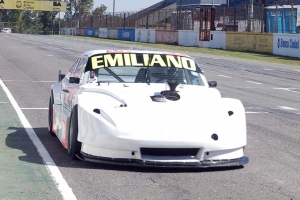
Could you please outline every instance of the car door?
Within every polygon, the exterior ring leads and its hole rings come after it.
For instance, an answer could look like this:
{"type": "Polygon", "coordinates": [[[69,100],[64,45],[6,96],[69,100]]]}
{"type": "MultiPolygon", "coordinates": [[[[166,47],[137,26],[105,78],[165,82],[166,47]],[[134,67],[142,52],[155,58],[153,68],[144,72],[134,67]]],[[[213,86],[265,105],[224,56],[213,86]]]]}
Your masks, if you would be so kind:
{"type": "Polygon", "coordinates": [[[61,88],[60,99],[63,111],[65,109],[67,105],[66,102],[67,102],[66,100],[68,93],[69,92],[67,88],[69,84],[69,79],[74,73],[77,67],[81,60],[81,58],[78,58],[70,69],[66,75],[64,79],[62,79],[61,84],[61,88]]]}
{"type": "Polygon", "coordinates": [[[83,82],[84,70],[86,66],[88,60],[88,56],[84,56],[80,58],[79,62],[78,62],[75,70],[71,74],[69,78],[69,81],[66,86],[64,99],[65,103],[65,107],[66,111],[71,112],[75,102],[74,101],[74,100],[77,95],[80,85],[82,85],[83,82]]]}

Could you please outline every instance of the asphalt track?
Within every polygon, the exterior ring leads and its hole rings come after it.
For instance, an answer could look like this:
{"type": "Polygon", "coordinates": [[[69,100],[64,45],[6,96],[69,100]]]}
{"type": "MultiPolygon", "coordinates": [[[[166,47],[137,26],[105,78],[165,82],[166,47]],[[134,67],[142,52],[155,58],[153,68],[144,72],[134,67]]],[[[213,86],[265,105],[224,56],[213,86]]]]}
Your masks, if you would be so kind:
{"type": "MultiPolygon", "coordinates": [[[[238,98],[242,101],[246,109],[248,140],[246,154],[250,159],[250,163],[243,168],[231,170],[226,169],[212,170],[156,169],[110,166],[71,160],[57,139],[49,134],[47,130],[47,111],[50,85],[58,79],[58,69],[66,73],[77,57],[84,51],[94,49],[142,49],[140,47],[109,43],[68,37],[23,35],[13,34],[0,34],[0,77],[13,96],[37,135],[47,150],[69,186],[73,191],[77,199],[171,199],[248,199],[296,200],[300,198],[300,67],[268,63],[206,55],[189,54],[196,58],[208,80],[218,80],[218,88],[224,97],[238,98]]],[[[26,133],[22,128],[13,109],[6,107],[1,110],[0,118],[1,124],[1,149],[14,151],[18,150],[23,152],[23,157],[14,156],[16,165],[25,165],[29,167],[31,172],[41,171],[45,180],[49,180],[42,159],[38,157],[26,133]],[[13,142],[14,145],[8,145],[4,140],[18,141],[16,134],[23,138],[21,142],[13,142]],[[18,132],[3,128],[10,127],[18,128],[18,132]],[[10,121],[8,116],[14,116],[10,121]]],[[[37,176],[33,174],[28,179],[28,187],[22,190],[23,198],[18,198],[9,192],[12,189],[0,183],[0,199],[41,199],[39,195],[34,198],[25,198],[33,189],[37,191],[45,191],[45,187],[50,189],[42,195],[42,199],[62,199],[51,181],[40,181],[36,184],[32,184],[32,179],[37,176]]],[[[11,154],[4,155],[1,150],[2,171],[13,180],[21,177],[12,170],[8,170],[3,165],[11,154]]],[[[19,183],[14,183],[7,180],[7,184],[13,185],[19,183]]],[[[9,102],[5,99],[6,104],[1,106],[9,106],[9,102]]],[[[5,98],[1,89],[0,97],[5,98]]],[[[4,174],[1,172],[1,181],[4,174]]]]}

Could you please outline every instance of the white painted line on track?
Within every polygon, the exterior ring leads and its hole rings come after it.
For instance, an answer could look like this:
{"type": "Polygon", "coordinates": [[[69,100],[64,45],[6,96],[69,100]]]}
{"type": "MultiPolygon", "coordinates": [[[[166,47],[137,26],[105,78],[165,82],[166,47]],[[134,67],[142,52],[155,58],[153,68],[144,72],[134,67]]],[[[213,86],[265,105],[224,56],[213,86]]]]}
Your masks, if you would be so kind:
{"type": "Polygon", "coordinates": [[[42,83],[55,83],[59,81],[35,81],[33,82],[42,83]]]}
{"type": "Polygon", "coordinates": [[[274,109],[288,110],[298,110],[298,109],[285,106],[278,106],[274,109]]]}
{"type": "Polygon", "coordinates": [[[48,110],[48,108],[19,108],[22,110],[48,110]]]}
{"type": "Polygon", "coordinates": [[[22,80],[1,80],[4,82],[30,82],[45,83],[55,83],[59,81],[36,81],[22,80]]]}
{"type": "Polygon", "coordinates": [[[247,83],[258,84],[256,85],[262,84],[262,83],[250,81],[246,81],[247,83]]]}
{"type": "Polygon", "coordinates": [[[244,112],[247,114],[266,114],[270,112],[268,112],[244,112]]]}
{"type": "Polygon", "coordinates": [[[223,75],[218,75],[218,76],[226,78],[233,78],[228,76],[223,75]]]}
{"type": "Polygon", "coordinates": [[[17,113],[23,126],[28,134],[33,143],[37,149],[37,150],[43,159],[44,163],[56,185],[58,189],[62,195],[64,200],[75,200],[77,199],[72,190],[69,186],[66,181],[63,177],[60,171],[49,154],[44,146],[37,136],[32,127],[21,110],[18,104],[6,86],[0,78],[0,84],[5,92],[12,105],[17,113]]]}
{"type": "Polygon", "coordinates": [[[294,71],[300,72],[300,70],[296,70],[294,71]]]}
{"type": "Polygon", "coordinates": [[[272,89],[279,90],[283,90],[296,93],[300,93],[299,91],[294,91],[297,89],[295,88],[274,88],[272,89]]]}
{"type": "Polygon", "coordinates": [[[267,71],[272,71],[274,69],[263,69],[267,71]]]}
{"type": "Polygon", "coordinates": [[[0,104],[7,104],[11,102],[9,102],[0,102],[0,104]]]}
{"type": "Polygon", "coordinates": [[[52,57],[54,55],[47,55],[48,57],[52,57]]]}

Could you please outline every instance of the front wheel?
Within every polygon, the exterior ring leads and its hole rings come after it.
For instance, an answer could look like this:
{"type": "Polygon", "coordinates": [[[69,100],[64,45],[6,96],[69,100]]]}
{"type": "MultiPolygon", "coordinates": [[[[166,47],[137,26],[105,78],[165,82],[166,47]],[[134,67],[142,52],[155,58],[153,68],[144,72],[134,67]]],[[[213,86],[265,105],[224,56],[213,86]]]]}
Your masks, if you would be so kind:
{"type": "Polygon", "coordinates": [[[69,126],[68,144],[68,153],[73,160],[77,160],[78,159],[76,155],[77,155],[80,153],[81,147],[81,141],[80,143],[77,139],[78,135],[78,110],[77,105],[75,105],[71,114],[69,126]]]}
{"type": "Polygon", "coordinates": [[[49,133],[53,136],[57,136],[56,135],[53,131],[53,101],[54,103],[53,99],[53,95],[51,91],[50,101],[49,99],[48,117],[48,129],[49,133]]]}

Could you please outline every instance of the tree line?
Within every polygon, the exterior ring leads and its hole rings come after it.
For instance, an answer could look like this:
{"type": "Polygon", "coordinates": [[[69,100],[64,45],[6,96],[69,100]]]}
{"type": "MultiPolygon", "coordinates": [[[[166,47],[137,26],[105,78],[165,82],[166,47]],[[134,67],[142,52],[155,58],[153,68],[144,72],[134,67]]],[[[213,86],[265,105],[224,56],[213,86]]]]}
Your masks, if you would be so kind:
{"type": "Polygon", "coordinates": [[[96,14],[97,15],[103,14],[107,8],[104,4],[94,9],[94,0],[67,0],[67,12],[59,14],[59,12],[40,11],[22,10],[0,10],[0,28],[6,27],[11,28],[13,33],[36,34],[59,34],[60,23],[70,21],[75,21],[79,23],[85,20],[89,17],[96,14]]]}

